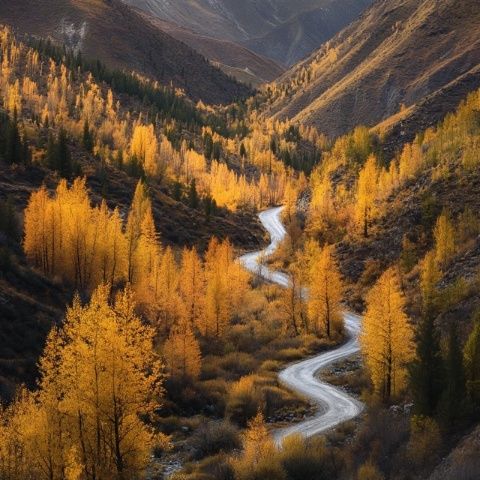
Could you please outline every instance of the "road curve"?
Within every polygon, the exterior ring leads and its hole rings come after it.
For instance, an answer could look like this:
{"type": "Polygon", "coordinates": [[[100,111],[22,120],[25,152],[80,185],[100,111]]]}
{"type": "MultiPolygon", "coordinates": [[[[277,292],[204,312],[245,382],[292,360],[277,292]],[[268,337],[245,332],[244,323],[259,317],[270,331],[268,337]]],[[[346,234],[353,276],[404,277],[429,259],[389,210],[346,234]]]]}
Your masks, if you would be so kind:
{"type": "MultiPolygon", "coordinates": [[[[316,374],[321,370],[332,364],[352,355],[359,351],[358,337],[360,332],[361,320],[359,316],[346,312],[344,316],[345,326],[348,336],[348,341],[339,347],[306,360],[290,365],[279,373],[279,381],[292,390],[302,395],[319,406],[318,410],[315,416],[285,428],[279,429],[274,432],[274,437],[277,444],[281,445],[284,438],[292,434],[300,434],[306,437],[317,435],[359,415],[364,408],[363,404],[341,390],[316,378],[316,374]]],[[[276,207],[263,212],[258,216],[264,228],[269,232],[271,239],[270,245],[262,251],[250,253],[240,257],[239,261],[247,270],[283,287],[288,287],[290,278],[284,273],[271,270],[267,267],[259,264],[261,260],[272,254],[287,234],[281,220],[282,207],[276,207]]]]}

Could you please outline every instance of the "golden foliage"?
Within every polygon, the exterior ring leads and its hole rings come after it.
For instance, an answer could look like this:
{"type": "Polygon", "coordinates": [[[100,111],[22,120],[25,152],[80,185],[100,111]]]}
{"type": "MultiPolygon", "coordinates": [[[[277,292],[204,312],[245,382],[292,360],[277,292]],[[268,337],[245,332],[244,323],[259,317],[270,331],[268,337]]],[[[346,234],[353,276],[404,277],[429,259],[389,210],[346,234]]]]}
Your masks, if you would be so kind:
{"type": "Polygon", "coordinates": [[[205,259],[206,294],[205,301],[205,315],[198,326],[203,336],[219,336],[223,335],[235,311],[239,307],[244,296],[249,287],[249,275],[235,259],[232,246],[228,240],[220,243],[214,238],[210,242],[205,259]]]}
{"type": "Polygon", "coordinates": [[[355,210],[355,217],[358,224],[362,230],[364,236],[367,237],[368,235],[370,223],[375,213],[375,203],[377,199],[378,189],[378,172],[377,161],[374,156],[370,156],[362,170],[360,172],[358,182],[357,200],[355,210]]]}
{"type": "Polygon", "coordinates": [[[119,294],[114,303],[108,302],[110,287],[101,285],[94,293],[89,303],[83,307],[77,297],[67,312],[65,323],[61,329],[54,328],[50,334],[40,362],[41,377],[37,394],[22,393],[10,407],[2,412],[0,425],[4,433],[12,432],[0,440],[0,467],[3,471],[2,477],[13,480],[34,479],[56,480],[85,478],[90,479],[136,478],[143,473],[150,459],[150,452],[156,441],[154,434],[141,418],[154,414],[162,394],[162,366],[153,348],[154,331],[144,325],[135,314],[132,293],[127,289],[119,294]]]}
{"type": "Polygon", "coordinates": [[[437,220],[434,231],[435,249],[435,259],[440,268],[445,268],[455,254],[455,235],[453,226],[448,214],[444,211],[437,220]]]}
{"type": "Polygon", "coordinates": [[[334,257],[334,247],[330,246],[324,248],[319,255],[313,258],[310,267],[308,298],[308,309],[309,319],[313,327],[313,330],[318,336],[325,335],[329,338],[335,333],[340,333],[343,329],[342,301],[343,299],[343,284],[337,264],[334,257]]]}
{"type": "Polygon", "coordinates": [[[376,393],[386,400],[390,399],[392,395],[398,394],[404,388],[407,374],[406,366],[413,358],[414,353],[413,344],[413,331],[405,312],[405,299],[401,290],[397,273],[394,269],[390,269],[385,272],[367,295],[367,308],[363,322],[363,327],[360,339],[362,351],[364,355],[376,393]]]}
{"type": "Polygon", "coordinates": [[[163,348],[163,352],[165,357],[166,365],[168,373],[176,378],[197,380],[201,371],[201,356],[200,347],[198,342],[190,327],[178,327],[173,329],[163,348]]]}
{"type": "Polygon", "coordinates": [[[262,414],[258,413],[256,417],[249,423],[248,428],[243,437],[243,451],[240,457],[232,460],[236,480],[251,480],[255,478],[268,478],[272,480],[278,480],[286,478],[285,473],[276,454],[276,448],[269,434],[262,414]]]}

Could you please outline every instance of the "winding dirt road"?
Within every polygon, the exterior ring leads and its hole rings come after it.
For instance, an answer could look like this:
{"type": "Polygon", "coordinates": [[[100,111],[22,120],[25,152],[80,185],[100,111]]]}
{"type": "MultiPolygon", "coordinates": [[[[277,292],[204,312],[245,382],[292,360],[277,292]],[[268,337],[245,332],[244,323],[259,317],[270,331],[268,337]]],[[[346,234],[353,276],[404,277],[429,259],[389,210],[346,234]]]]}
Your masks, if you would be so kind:
{"type": "MultiPolygon", "coordinates": [[[[346,312],[344,316],[345,320],[345,327],[348,334],[348,341],[339,347],[306,360],[291,365],[279,373],[279,380],[286,386],[318,405],[318,410],[315,416],[283,429],[277,430],[274,434],[275,441],[280,445],[285,437],[292,434],[300,434],[307,438],[326,431],[338,425],[359,415],[363,409],[363,404],[340,389],[319,380],[316,376],[319,371],[334,363],[351,356],[359,351],[358,337],[360,332],[361,320],[359,316],[346,312]]],[[[268,267],[260,265],[261,260],[272,254],[287,234],[281,220],[282,206],[262,212],[259,216],[261,223],[271,236],[271,244],[264,250],[244,255],[239,259],[241,263],[247,270],[283,287],[287,287],[289,283],[289,276],[281,272],[271,271],[268,267]]]]}

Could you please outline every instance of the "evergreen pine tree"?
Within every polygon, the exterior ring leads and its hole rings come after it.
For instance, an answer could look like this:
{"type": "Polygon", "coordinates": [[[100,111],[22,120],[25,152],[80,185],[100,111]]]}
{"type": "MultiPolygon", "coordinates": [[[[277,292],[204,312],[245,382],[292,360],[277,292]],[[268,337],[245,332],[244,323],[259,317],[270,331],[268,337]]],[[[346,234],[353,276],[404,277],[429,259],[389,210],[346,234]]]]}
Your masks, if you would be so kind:
{"type": "Polygon", "coordinates": [[[417,331],[416,342],[416,358],[410,368],[410,383],[414,399],[415,410],[418,415],[432,416],[436,413],[439,400],[441,397],[444,385],[444,377],[445,371],[441,352],[439,332],[436,328],[433,315],[427,314],[422,320],[417,331]]]}
{"type": "Polygon", "coordinates": [[[466,411],[466,388],[465,375],[463,365],[463,357],[459,342],[456,325],[453,322],[450,327],[447,350],[445,360],[445,371],[446,375],[445,384],[445,389],[442,396],[439,407],[439,413],[446,427],[452,429],[463,419],[466,411]]]}
{"type": "Polygon", "coordinates": [[[89,127],[89,123],[86,119],[84,123],[83,134],[83,145],[87,152],[91,153],[93,152],[94,142],[92,133],[89,127]]]}
{"type": "Polygon", "coordinates": [[[205,152],[204,150],[205,157],[209,160],[211,160],[213,152],[213,140],[211,135],[207,133],[204,137],[204,146],[205,152]]]}
{"type": "Polygon", "coordinates": [[[46,166],[52,170],[58,170],[59,166],[58,152],[56,147],[56,143],[54,137],[50,132],[48,139],[46,154],[45,158],[46,166]]]}
{"type": "Polygon", "coordinates": [[[57,149],[58,169],[57,169],[61,176],[65,178],[70,178],[72,171],[72,165],[71,156],[67,141],[67,136],[65,130],[61,129],[59,133],[58,140],[56,148],[57,149]]]}
{"type": "Polygon", "coordinates": [[[21,162],[23,158],[23,147],[16,119],[16,113],[13,121],[9,120],[7,124],[7,128],[5,142],[5,159],[8,164],[17,164],[21,162]]]}
{"type": "Polygon", "coordinates": [[[197,190],[196,189],[196,183],[195,179],[193,179],[190,184],[189,192],[188,197],[189,206],[193,209],[199,208],[198,207],[198,203],[199,203],[197,190]]]}

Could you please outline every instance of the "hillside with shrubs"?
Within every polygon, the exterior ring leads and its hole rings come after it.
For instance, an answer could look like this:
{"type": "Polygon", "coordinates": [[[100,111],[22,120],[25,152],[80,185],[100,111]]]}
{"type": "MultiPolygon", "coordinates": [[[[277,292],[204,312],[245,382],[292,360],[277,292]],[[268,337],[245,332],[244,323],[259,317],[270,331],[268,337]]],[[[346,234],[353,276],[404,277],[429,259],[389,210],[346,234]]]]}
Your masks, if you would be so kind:
{"type": "Polygon", "coordinates": [[[125,480],[138,478],[184,480],[286,480],[472,478],[478,477],[478,459],[473,454],[480,412],[480,245],[479,197],[480,91],[474,91],[437,126],[415,132],[415,140],[389,155],[381,135],[363,126],[332,140],[314,128],[261,116],[262,94],[221,107],[194,101],[174,88],[138,74],[121,71],[40,38],[17,38],[7,25],[0,32],[0,370],[0,477],[9,480],[125,480]],[[316,374],[346,391],[366,406],[362,415],[312,439],[293,435],[276,444],[273,433],[322,410],[280,383],[278,373],[284,366],[338,347],[346,341],[345,309],[362,314],[359,354],[316,374]],[[237,257],[268,243],[256,214],[279,204],[287,234],[276,252],[260,261],[290,276],[284,289],[243,268],[237,257]]]}

